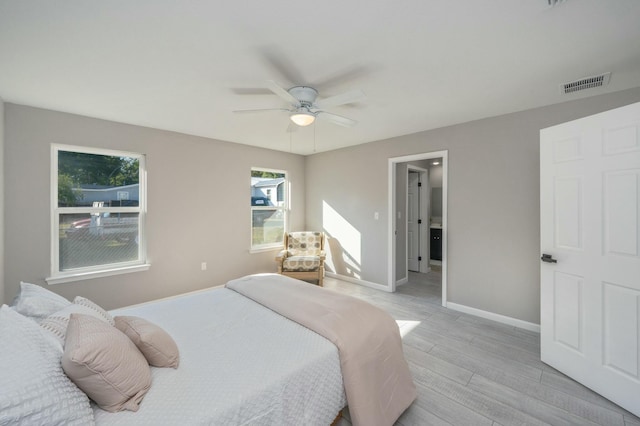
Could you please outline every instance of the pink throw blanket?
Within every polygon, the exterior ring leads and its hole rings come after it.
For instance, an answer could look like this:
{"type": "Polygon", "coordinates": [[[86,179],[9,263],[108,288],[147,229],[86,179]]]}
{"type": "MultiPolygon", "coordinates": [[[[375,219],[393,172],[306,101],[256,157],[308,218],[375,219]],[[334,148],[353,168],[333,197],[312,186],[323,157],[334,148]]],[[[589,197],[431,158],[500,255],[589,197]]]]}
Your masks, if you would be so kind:
{"type": "Polygon", "coordinates": [[[416,389],[403,353],[401,337],[396,322],[388,313],[361,300],[283,276],[274,273],[248,276],[231,281],[225,286],[235,291],[323,336],[338,347],[346,395],[353,424],[367,426],[391,426],[416,397],[416,389]]]}

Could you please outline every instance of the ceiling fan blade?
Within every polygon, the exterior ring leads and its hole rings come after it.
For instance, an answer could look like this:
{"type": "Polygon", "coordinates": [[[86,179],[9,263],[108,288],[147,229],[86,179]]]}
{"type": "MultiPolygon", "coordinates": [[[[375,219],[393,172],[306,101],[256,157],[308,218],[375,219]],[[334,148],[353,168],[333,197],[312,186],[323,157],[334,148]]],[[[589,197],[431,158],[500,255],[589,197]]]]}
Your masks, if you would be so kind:
{"type": "Polygon", "coordinates": [[[232,88],[230,89],[234,94],[243,95],[273,95],[272,91],[269,90],[265,88],[232,88]]]}
{"type": "Polygon", "coordinates": [[[299,101],[286,90],[279,85],[273,80],[267,80],[267,85],[268,89],[285,100],[293,105],[298,105],[299,101]]]}
{"type": "Polygon", "coordinates": [[[362,77],[370,73],[373,68],[371,65],[366,66],[360,65],[354,65],[327,77],[322,80],[313,82],[315,88],[322,92],[328,88],[348,83],[354,80],[362,77]]]}
{"type": "Polygon", "coordinates": [[[354,127],[357,123],[357,121],[338,115],[321,111],[317,111],[317,117],[345,127],[354,127]]]}
{"type": "Polygon", "coordinates": [[[285,111],[290,112],[290,110],[283,108],[268,108],[266,109],[258,109],[238,110],[231,111],[234,113],[258,113],[262,112],[279,111],[285,111]]]}
{"type": "Polygon", "coordinates": [[[320,100],[314,103],[316,107],[324,109],[337,106],[360,101],[366,99],[365,93],[361,90],[353,90],[348,92],[347,92],[320,100]]]}
{"type": "Polygon", "coordinates": [[[308,83],[300,71],[289,57],[287,57],[279,47],[275,45],[266,45],[258,48],[258,52],[269,67],[278,73],[285,79],[287,84],[294,84],[303,85],[308,83]]]}

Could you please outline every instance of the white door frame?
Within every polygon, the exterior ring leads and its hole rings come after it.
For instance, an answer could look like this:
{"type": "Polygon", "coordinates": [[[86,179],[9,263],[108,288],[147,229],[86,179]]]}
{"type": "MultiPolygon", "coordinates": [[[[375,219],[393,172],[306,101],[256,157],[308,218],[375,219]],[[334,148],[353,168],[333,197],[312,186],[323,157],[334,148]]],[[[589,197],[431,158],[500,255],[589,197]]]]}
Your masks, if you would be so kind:
{"type": "Polygon", "coordinates": [[[442,224],[442,306],[447,307],[447,225],[448,171],[448,150],[424,153],[390,158],[388,160],[388,217],[388,270],[387,291],[391,292],[395,292],[396,288],[396,226],[397,219],[396,210],[396,172],[397,164],[414,161],[442,158],[443,175],[442,224]]]}
{"type": "Polygon", "coordinates": [[[405,220],[407,224],[405,228],[407,234],[405,240],[407,246],[405,250],[406,256],[406,261],[407,279],[408,277],[408,257],[409,249],[408,228],[408,190],[409,192],[408,176],[411,171],[419,173],[422,189],[419,193],[419,202],[418,204],[419,216],[422,221],[419,231],[419,256],[423,257],[425,260],[419,264],[420,272],[425,273],[430,271],[429,263],[430,255],[429,241],[427,232],[430,228],[429,218],[425,219],[429,212],[428,204],[430,197],[428,191],[430,187],[428,175],[429,170],[411,164],[407,165],[406,188],[407,193],[405,209],[405,220]]]}

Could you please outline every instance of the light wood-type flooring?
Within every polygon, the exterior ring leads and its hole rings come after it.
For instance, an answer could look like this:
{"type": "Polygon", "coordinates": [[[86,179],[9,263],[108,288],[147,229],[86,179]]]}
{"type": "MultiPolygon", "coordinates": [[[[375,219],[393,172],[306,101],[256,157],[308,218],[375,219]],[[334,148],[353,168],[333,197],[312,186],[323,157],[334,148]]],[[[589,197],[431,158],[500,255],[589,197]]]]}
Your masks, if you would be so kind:
{"type": "MultiPolygon", "coordinates": [[[[444,308],[441,305],[440,273],[433,272],[426,274],[410,273],[409,282],[392,294],[331,278],[325,278],[325,287],[363,299],[389,312],[399,323],[403,332],[404,353],[411,369],[418,392],[418,398],[399,419],[396,425],[468,425],[472,426],[525,425],[581,425],[640,426],[639,418],[541,362],[539,334],[444,308]]],[[[338,425],[350,426],[348,408],[338,425]]]]}

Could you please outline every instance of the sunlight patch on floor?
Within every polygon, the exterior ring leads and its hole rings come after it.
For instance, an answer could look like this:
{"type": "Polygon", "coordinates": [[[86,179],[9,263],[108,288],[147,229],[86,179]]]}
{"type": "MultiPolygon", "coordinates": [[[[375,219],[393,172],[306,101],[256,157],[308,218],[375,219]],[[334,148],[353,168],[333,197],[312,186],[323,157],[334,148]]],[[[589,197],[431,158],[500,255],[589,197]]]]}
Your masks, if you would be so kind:
{"type": "Polygon", "coordinates": [[[395,320],[398,325],[400,332],[402,338],[406,336],[421,323],[420,321],[404,320],[395,320]]]}

